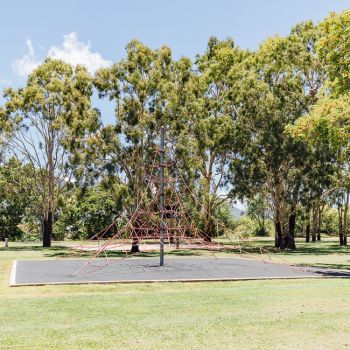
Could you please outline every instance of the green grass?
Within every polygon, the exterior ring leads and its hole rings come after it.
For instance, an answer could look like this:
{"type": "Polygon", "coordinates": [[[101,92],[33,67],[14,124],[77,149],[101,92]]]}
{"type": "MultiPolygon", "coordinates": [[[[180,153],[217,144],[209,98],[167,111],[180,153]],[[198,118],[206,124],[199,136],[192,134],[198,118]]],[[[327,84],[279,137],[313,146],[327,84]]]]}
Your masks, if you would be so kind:
{"type": "MultiPolygon", "coordinates": [[[[297,239],[297,250],[293,251],[276,251],[273,247],[273,240],[270,238],[252,238],[248,240],[230,242],[226,239],[220,240],[220,243],[227,247],[224,251],[214,252],[217,257],[230,257],[234,256],[251,257],[258,259],[269,260],[279,263],[285,263],[336,269],[350,270],[350,246],[339,246],[338,239],[334,238],[323,238],[322,242],[309,243],[305,243],[303,239],[297,239]],[[242,249],[240,254],[239,247],[242,249]]],[[[0,247],[0,252],[14,253],[11,257],[12,259],[21,258],[35,259],[85,258],[90,257],[92,253],[88,252],[83,253],[73,248],[84,242],[71,241],[66,242],[55,242],[50,250],[46,250],[41,247],[41,243],[32,243],[26,244],[19,242],[10,242],[10,247],[6,249],[0,247]]],[[[165,253],[172,257],[185,257],[213,256],[210,251],[197,249],[199,250],[175,250],[165,253]]],[[[112,252],[107,252],[109,257],[125,257],[125,252],[112,252]]],[[[157,252],[138,254],[138,257],[150,257],[158,256],[157,252]]],[[[92,245],[95,243],[88,243],[92,245]]]]}
{"type": "Polygon", "coordinates": [[[267,260],[275,261],[273,262],[295,264],[305,266],[313,266],[321,268],[330,268],[335,269],[350,270],[350,246],[340,246],[337,238],[324,238],[321,242],[305,243],[303,239],[296,239],[297,249],[293,251],[288,250],[284,251],[276,251],[273,247],[273,243],[270,237],[266,239],[255,239],[246,241],[241,244],[245,254],[250,254],[257,258],[267,260]],[[262,252],[261,254],[260,248],[262,248],[262,252]]]}
{"type": "MultiPolygon", "coordinates": [[[[51,249],[44,249],[36,245],[11,244],[9,249],[0,248],[0,349],[73,349],[268,349],[350,349],[350,305],[349,301],[350,279],[319,279],[268,281],[193,283],[177,283],[108,285],[47,286],[10,288],[7,283],[13,259],[54,259],[64,257],[78,257],[77,253],[59,243],[51,249]]],[[[349,269],[349,251],[347,247],[339,248],[333,240],[307,245],[300,243],[297,252],[273,253],[268,240],[257,240],[245,243],[245,249],[259,257],[259,246],[269,248],[272,259],[281,259],[302,264],[316,264],[336,266],[349,269]]],[[[235,253],[231,252],[220,255],[229,256],[235,253]]]]}

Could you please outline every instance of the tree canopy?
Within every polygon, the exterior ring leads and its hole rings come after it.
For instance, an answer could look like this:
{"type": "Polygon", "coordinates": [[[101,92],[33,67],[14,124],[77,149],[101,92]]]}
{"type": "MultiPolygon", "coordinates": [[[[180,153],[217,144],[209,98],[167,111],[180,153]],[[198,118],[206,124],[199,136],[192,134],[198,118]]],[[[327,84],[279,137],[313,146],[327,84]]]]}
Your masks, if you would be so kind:
{"type": "Polygon", "coordinates": [[[0,170],[1,192],[0,221],[3,228],[1,235],[20,236],[26,222],[42,226],[44,245],[49,247],[52,234],[56,237],[88,237],[116,218],[131,218],[136,208],[146,207],[152,198],[152,190],[145,188],[144,179],[154,171],[161,127],[166,129],[168,154],[173,164],[165,175],[180,178],[173,188],[196,218],[205,240],[212,241],[220,217],[227,216],[228,207],[236,199],[249,202],[249,215],[257,221],[261,232],[265,234],[265,220],[272,220],[275,233],[275,247],[279,249],[296,249],[295,236],[299,223],[305,224],[306,241],[312,225],[312,239],[320,238],[321,222],[325,206],[337,208],[339,215],[339,235],[341,244],[346,244],[348,210],[350,191],[349,163],[350,145],[350,74],[350,10],[339,14],[332,13],[320,23],[305,21],[294,26],[288,35],[267,38],[256,51],[244,50],[237,46],[232,38],[221,40],[211,36],[204,51],[193,60],[185,57],[175,60],[168,46],[153,49],[135,39],[126,44],[126,57],[91,76],[83,66],[72,66],[62,61],[48,59],[31,73],[24,88],[4,90],[5,102],[0,109],[1,163],[0,170]],[[92,97],[95,92],[107,103],[114,104],[115,118],[113,123],[105,125],[98,110],[92,107],[92,97]]]}

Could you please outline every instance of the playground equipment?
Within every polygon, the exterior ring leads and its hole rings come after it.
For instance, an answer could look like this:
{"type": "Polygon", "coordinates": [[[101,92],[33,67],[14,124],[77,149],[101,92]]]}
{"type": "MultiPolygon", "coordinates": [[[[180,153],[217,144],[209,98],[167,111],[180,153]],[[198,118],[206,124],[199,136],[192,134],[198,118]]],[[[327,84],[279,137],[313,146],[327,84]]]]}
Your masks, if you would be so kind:
{"type": "Polygon", "coordinates": [[[160,131],[160,142],[150,172],[144,176],[144,189],[143,194],[129,219],[125,214],[91,238],[87,244],[79,247],[83,251],[94,251],[91,257],[75,274],[87,272],[116,262],[119,260],[108,258],[112,251],[124,251],[124,257],[129,257],[142,253],[159,251],[159,266],[163,266],[165,248],[172,249],[206,249],[212,252],[221,248],[219,243],[214,244],[206,240],[203,233],[198,227],[190,209],[183,199],[184,192],[190,193],[191,191],[179,171],[175,156],[165,146],[165,131],[163,126],[160,131]],[[98,246],[93,249],[91,243],[98,241],[98,246]],[[112,237],[106,239],[106,235],[113,231],[112,237]],[[103,262],[99,257],[106,257],[103,262]],[[125,223],[120,226],[121,220],[125,223]],[[156,243],[158,240],[158,249],[156,243]]]}
{"type": "MultiPolygon", "coordinates": [[[[160,141],[150,169],[145,175],[143,181],[143,191],[131,215],[124,214],[91,238],[89,241],[79,247],[83,253],[92,252],[91,256],[73,275],[90,273],[109,265],[121,262],[120,253],[124,259],[136,255],[153,255],[159,253],[159,268],[165,264],[165,252],[173,250],[193,250],[200,249],[208,251],[215,257],[215,252],[224,250],[238,252],[241,257],[256,260],[256,256],[243,249],[241,243],[247,240],[240,236],[232,238],[224,224],[220,222],[210,213],[205,212],[216,226],[216,232],[220,230],[225,233],[226,245],[212,242],[199,227],[197,218],[191,207],[195,201],[199,201],[183,177],[183,173],[174,153],[166,145],[164,128],[160,129],[160,141]],[[183,199],[186,195],[192,198],[192,203],[183,199]]],[[[261,247],[260,252],[262,262],[272,262],[268,251],[261,247]]],[[[282,264],[290,265],[285,261],[279,259],[282,264]]]]}

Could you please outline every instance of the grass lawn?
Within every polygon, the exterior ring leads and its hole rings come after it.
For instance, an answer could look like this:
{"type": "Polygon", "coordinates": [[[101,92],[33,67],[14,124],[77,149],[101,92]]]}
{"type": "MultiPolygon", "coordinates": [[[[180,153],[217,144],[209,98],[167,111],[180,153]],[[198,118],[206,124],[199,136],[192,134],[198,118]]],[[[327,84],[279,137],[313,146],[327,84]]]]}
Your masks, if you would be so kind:
{"type": "Polygon", "coordinates": [[[340,246],[337,238],[323,238],[323,240],[319,242],[304,243],[304,239],[296,239],[297,250],[293,251],[274,251],[272,239],[270,238],[265,239],[255,239],[246,241],[242,243],[243,248],[248,254],[252,254],[257,258],[268,260],[270,259],[275,262],[295,264],[305,266],[313,266],[321,268],[330,268],[335,269],[350,270],[350,246],[340,246]],[[260,248],[262,248],[262,255],[260,252],[260,248]]]}
{"type": "MultiPolygon", "coordinates": [[[[350,349],[350,279],[319,279],[268,281],[193,283],[52,286],[9,288],[8,283],[11,264],[14,259],[44,259],[78,255],[60,243],[49,250],[41,248],[37,245],[10,244],[12,248],[0,250],[0,349],[183,349],[350,349]]],[[[349,247],[338,248],[336,241],[328,240],[315,244],[300,244],[297,252],[270,253],[271,258],[297,263],[350,269],[349,247]]],[[[268,247],[271,243],[265,239],[245,243],[245,250],[259,257],[260,247],[268,247]]],[[[234,253],[220,253],[227,257],[234,253]]]]}

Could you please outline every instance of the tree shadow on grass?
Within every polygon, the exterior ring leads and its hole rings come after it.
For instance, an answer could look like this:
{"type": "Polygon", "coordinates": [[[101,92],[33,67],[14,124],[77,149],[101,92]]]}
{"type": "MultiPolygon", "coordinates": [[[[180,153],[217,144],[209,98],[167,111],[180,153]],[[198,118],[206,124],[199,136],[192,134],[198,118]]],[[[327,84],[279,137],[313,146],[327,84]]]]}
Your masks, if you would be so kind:
{"type": "MultiPolygon", "coordinates": [[[[274,248],[273,241],[262,240],[248,241],[238,242],[220,242],[223,248],[218,250],[202,249],[183,249],[167,251],[164,253],[169,256],[183,256],[188,257],[193,256],[214,255],[218,253],[222,256],[231,256],[243,254],[252,254],[256,255],[265,254],[273,254],[278,256],[305,255],[312,255],[317,256],[337,254],[346,254],[350,253],[350,246],[341,246],[334,242],[325,241],[305,243],[303,242],[297,242],[297,250],[278,250],[274,248]]],[[[85,251],[64,245],[54,245],[49,248],[45,248],[39,245],[33,244],[25,244],[18,246],[0,247],[0,252],[21,252],[25,251],[42,252],[44,257],[53,258],[91,258],[97,251],[85,251]]],[[[122,258],[126,256],[153,257],[159,256],[159,251],[142,252],[134,255],[126,254],[125,251],[118,251],[108,250],[106,254],[102,253],[100,257],[122,258]]]]}
{"type": "Polygon", "coordinates": [[[350,247],[346,246],[341,246],[334,243],[333,244],[328,242],[320,243],[309,243],[305,243],[297,245],[297,250],[290,250],[280,251],[278,252],[287,255],[321,255],[342,254],[346,254],[350,253],[350,247]]]}
{"type": "Polygon", "coordinates": [[[350,277],[350,264],[346,264],[326,263],[313,263],[311,266],[306,264],[299,264],[299,266],[317,268],[323,269],[338,270],[342,270],[349,271],[349,273],[346,272],[347,276],[350,277]]]}
{"type": "Polygon", "coordinates": [[[293,250],[289,249],[281,250],[275,248],[272,241],[247,241],[249,240],[238,243],[240,244],[224,243],[225,251],[231,253],[237,253],[237,250],[241,249],[244,253],[256,254],[265,253],[281,255],[321,255],[342,254],[346,254],[350,253],[350,246],[341,246],[335,242],[328,242],[326,241],[305,243],[303,242],[296,242],[296,249],[293,250]]]}
{"type": "MultiPolygon", "coordinates": [[[[63,251],[53,252],[49,254],[43,254],[47,257],[66,258],[89,258],[93,257],[96,253],[96,251],[84,251],[73,249],[63,251]]],[[[159,251],[142,252],[134,254],[126,253],[125,251],[109,250],[105,252],[107,254],[101,253],[98,258],[106,258],[104,257],[113,258],[138,257],[148,257],[150,258],[159,256],[159,251]]],[[[204,253],[197,250],[174,250],[172,251],[166,251],[165,254],[167,256],[200,256],[204,253]]]]}
{"type": "Polygon", "coordinates": [[[16,246],[2,247],[0,248],[0,252],[14,252],[19,251],[17,252],[24,251],[39,251],[37,252],[44,251],[54,251],[65,250],[70,249],[65,246],[53,246],[49,248],[40,246],[38,245],[25,245],[21,246],[16,246]]]}

